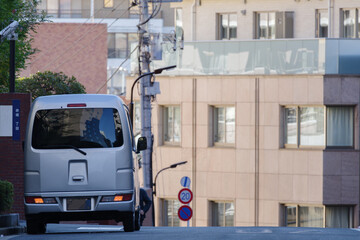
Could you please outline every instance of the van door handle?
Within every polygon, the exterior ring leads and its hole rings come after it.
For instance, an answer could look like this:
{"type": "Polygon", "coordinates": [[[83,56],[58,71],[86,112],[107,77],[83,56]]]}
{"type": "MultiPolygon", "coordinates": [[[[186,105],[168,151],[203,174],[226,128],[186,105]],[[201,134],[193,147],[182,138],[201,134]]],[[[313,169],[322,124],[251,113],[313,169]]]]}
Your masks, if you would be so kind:
{"type": "Polygon", "coordinates": [[[79,176],[74,176],[72,177],[73,181],[81,182],[84,181],[85,177],[84,179],[84,176],[83,176],[77,175],[79,176]]]}

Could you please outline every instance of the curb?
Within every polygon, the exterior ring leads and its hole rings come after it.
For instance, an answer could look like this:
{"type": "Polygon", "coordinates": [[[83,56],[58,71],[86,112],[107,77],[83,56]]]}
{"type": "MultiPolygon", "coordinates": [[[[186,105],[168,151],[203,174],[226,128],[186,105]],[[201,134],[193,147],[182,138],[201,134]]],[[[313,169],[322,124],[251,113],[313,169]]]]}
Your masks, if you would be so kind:
{"type": "Polygon", "coordinates": [[[0,237],[3,236],[10,235],[14,235],[21,234],[26,232],[25,229],[25,227],[21,226],[17,226],[13,227],[10,227],[0,228],[0,237]]]}

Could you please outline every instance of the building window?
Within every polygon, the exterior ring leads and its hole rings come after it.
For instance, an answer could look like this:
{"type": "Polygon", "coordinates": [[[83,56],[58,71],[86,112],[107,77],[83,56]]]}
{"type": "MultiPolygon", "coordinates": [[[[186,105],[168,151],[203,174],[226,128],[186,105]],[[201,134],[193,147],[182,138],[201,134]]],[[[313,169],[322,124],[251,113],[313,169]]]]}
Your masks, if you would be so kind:
{"type": "Polygon", "coordinates": [[[114,6],[114,1],[112,0],[104,0],[104,8],[113,8],[114,6]]]}
{"type": "Polygon", "coordinates": [[[233,106],[227,106],[225,107],[213,107],[213,140],[215,145],[218,144],[234,144],[235,142],[235,107],[233,106]]]}
{"type": "Polygon", "coordinates": [[[164,199],[163,202],[163,226],[167,226],[176,227],[180,226],[180,221],[178,215],[178,210],[180,207],[180,203],[178,200],[174,200],[164,199]]]}
{"type": "Polygon", "coordinates": [[[284,141],[285,147],[324,147],[325,145],[328,147],[353,147],[354,123],[354,108],[349,106],[323,107],[303,107],[296,106],[292,107],[285,107],[284,112],[284,141]],[[326,129],[325,126],[325,121],[326,123],[326,129]]]}
{"type": "Polygon", "coordinates": [[[224,14],[218,14],[218,40],[225,40],[236,39],[237,37],[237,15],[233,13],[228,13],[224,14]]]}
{"type": "Polygon", "coordinates": [[[327,147],[353,147],[354,121],[354,107],[326,107],[327,117],[327,147]]]}
{"type": "Polygon", "coordinates": [[[255,13],[256,23],[255,39],[275,39],[276,37],[275,32],[276,20],[276,13],[274,12],[257,12],[259,13],[255,13]]]}
{"type": "Polygon", "coordinates": [[[316,10],[316,37],[319,38],[324,38],[328,37],[328,25],[329,23],[328,10],[316,10]]]}
{"type": "Polygon", "coordinates": [[[214,202],[210,202],[211,206],[211,226],[223,226],[221,227],[230,226],[234,226],[234,204],[231,202],[218,202],[212,201],[214,202]]]}
{"type": "Polygon", "coordinates": [[[82,5],[81,1],[73,0],[43,0],[39,2],[38,9],[46,11],[47,15],[56,18],[81,18],[82,16],[81,12],[82,10],[82,5]]]}
{"type": "Polygon", "coordinates": [[[353,226],[352,219],[352,208],[348,206],[314,206],[292,205],[285,205],[285,226],[290,227],[311,227],[344,228],[349,228],[353,226]]]}
{"type": "Polygon", "coordinates": [[[163,108],[163,112],[164,132],[164,141],[165,143],[176,144],[180,143],[181,137],[181,117],[180,106],[167,106],[163,108]]]}
{"type": "Polygon", "coordinates": [[[358,9],[342,9],[341,12],[342,17],[341,32],[341,36],[345,38],[358,38],[359,36],[359,32],[358,34],[359,28],[358,13],[358,9]]]}
{"type": "Polygon", "coordinates": [[[139,41],[138,40],[137,34],[133,33],[108,33],[108,41],[107,39],[108,47],[108,58],[126,58],[130,55],[131,49],[131,44],[139,41]]]}

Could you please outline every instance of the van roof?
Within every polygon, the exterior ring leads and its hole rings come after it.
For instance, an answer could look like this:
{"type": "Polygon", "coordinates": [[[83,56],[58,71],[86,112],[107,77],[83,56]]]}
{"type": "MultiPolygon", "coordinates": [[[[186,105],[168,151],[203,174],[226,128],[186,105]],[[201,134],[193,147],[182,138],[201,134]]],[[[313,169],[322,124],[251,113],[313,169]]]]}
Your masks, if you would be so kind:
{"type": "Polygon", "coordinates": [[[66,94],[62,95],[53,95],[43,96],[36,98],[33,104],[34,108],[39,109],[50,109],[65,108],[69,108],[67,104],[86,104],[86,107],[100,108],[113,107],[119,106],[124,104],[123,100],[116,95],[98,94],[66,94]]]}

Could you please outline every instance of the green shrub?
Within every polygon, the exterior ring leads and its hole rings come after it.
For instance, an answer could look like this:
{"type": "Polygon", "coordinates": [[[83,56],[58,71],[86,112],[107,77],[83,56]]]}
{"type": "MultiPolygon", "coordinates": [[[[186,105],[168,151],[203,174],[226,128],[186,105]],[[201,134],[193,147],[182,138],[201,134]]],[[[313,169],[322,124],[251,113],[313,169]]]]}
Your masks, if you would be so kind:
{"type": "Polygon", "coordinates": [[[5,180],[5,181],[0,180],[0,213],[7,212],[11,210],[13,202],[14,190],[13,185],[12,183],[5,180]]]}

